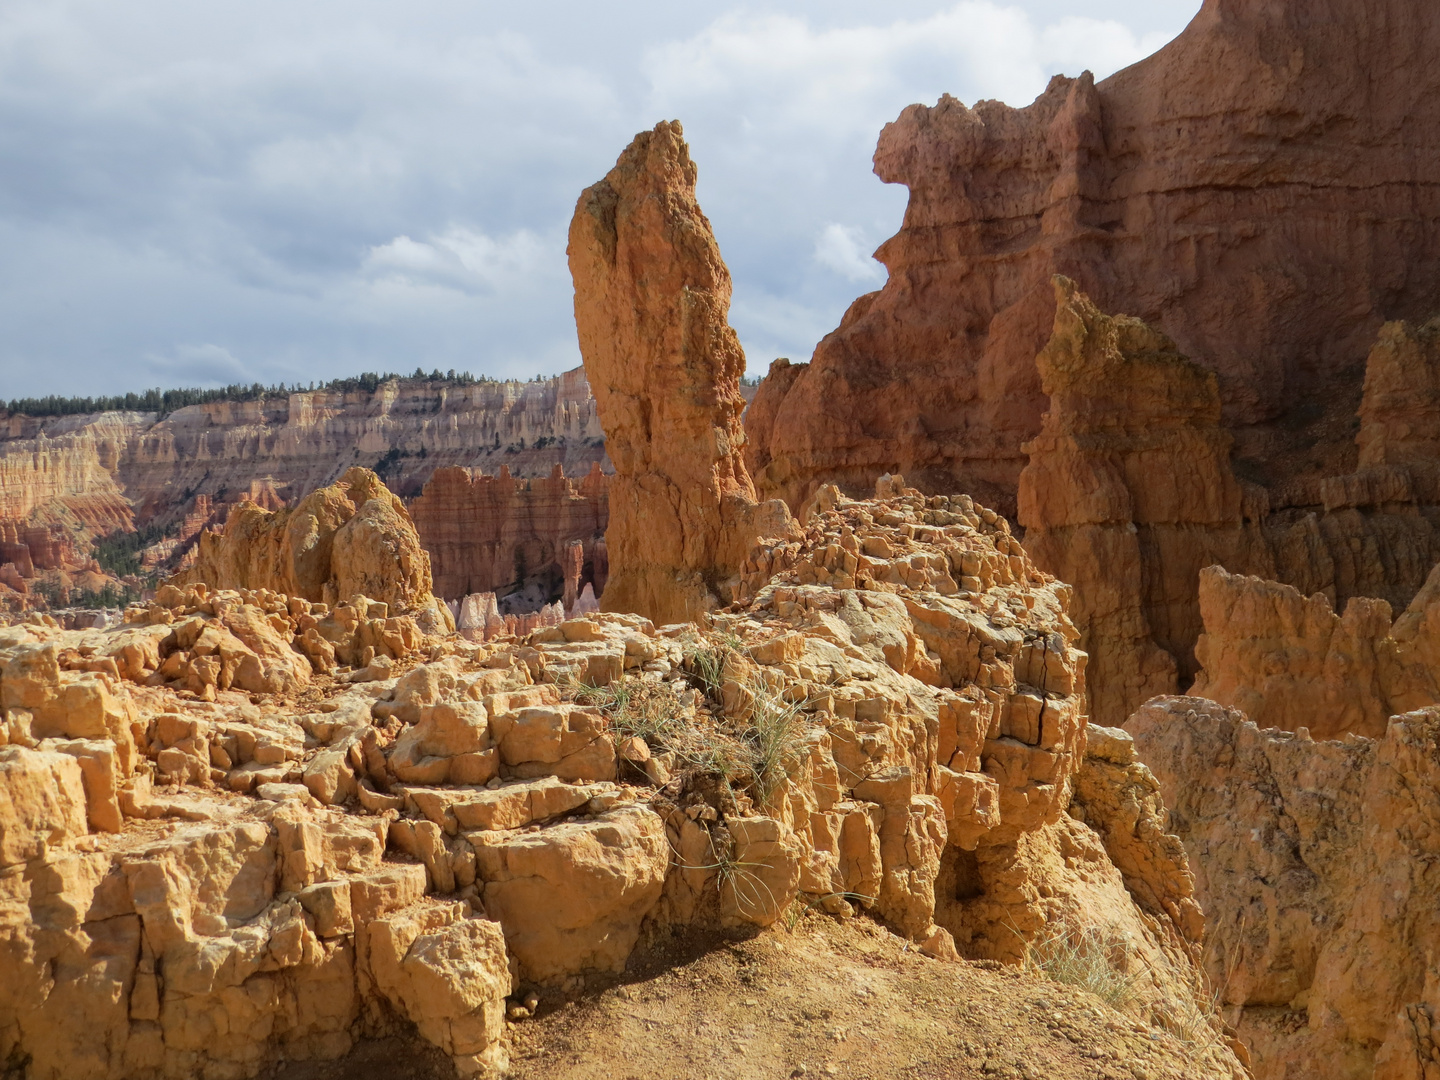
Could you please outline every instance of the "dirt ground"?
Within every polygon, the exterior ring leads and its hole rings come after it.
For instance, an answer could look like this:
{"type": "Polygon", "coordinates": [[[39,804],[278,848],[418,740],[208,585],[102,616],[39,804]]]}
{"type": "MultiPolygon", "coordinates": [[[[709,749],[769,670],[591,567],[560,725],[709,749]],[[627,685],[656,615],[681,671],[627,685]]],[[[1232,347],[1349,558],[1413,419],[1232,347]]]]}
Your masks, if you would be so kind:
{"type": "Polygon", "coordinates": [[[940,962],[921,956],[903,940],[863,918],[841,923],[815,914],[791,932],[774,930],[740,941],[722,942],[685,962],[656,953],[628,980],[574,1003],[541,1004],[538,1016],[513,1027],[512,1074],[518,1080],[768,1080],[791,1077],[837,1077],[846,1080],[922,1080],[968,1077],[1062,1080],[1197,1080],[1197,1048],[1115,1011],[1087,993],[996,965],[940,962]]]}
{"type": "MultiPolygon", "coordinates": [[[[795,1077],[849,1080],[1201,1080],[1213,1074],[1197,1064],[1200,1048],[1115,1010],[1084,991],[989,963],[944,963],[918,955],[905,941],[864,918],[840,922],[815,914],[791,930],[774,929],[743,939],[689,939],[643,950],[625,976],[574,1001],[543,997],[536,1016],[510,1025],[513,1080],[782,1080],[795,1077]]],[[[341,1062],[285,1065],[271,1080],[446,1080],[454,1075],[447,1059],[432,1047],[399,1039],[361,1045],[341,1062]]]]}

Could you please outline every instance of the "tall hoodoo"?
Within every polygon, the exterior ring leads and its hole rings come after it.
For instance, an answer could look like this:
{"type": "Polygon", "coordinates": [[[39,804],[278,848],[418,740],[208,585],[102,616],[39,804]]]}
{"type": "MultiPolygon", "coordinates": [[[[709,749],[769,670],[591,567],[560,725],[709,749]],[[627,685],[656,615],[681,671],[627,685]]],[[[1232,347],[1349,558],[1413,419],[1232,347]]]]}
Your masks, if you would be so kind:
{"type": "Polygon", "coordinates": [[[732,283],[710,226],[695,199],[696,170],[678,122],[664,122],[636,136],[603,180],[582,192],[570,227],[568,257],[575,288],[575,315],[586,375],[592,385],[616,476],[612,482],[607,543],[612,559],[604,608],[645,614],[658,622],[680,621],[730,600],[729,589],[755,535],[756,493],[740,453],[744,438],[740,420],[745,404],[738,385],[746,364],[738,338],[727,322],[732,283]]]}

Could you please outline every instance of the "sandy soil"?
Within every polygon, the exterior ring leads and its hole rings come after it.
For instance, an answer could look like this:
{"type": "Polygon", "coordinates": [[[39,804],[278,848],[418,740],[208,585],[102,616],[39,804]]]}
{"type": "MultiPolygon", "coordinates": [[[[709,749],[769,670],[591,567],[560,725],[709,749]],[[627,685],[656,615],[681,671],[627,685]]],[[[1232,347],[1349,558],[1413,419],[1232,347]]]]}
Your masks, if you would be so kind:
{"type": "MultiPolygon", "coordinates": [[[[842,923],[814,913],[791,930],[775,929],[744,938],[690,938],[657,943],[639,953],[626,974],[570,1002],[558,996],[542,998],[535,1017],[511,1024],[511,1077],[521,1080],[778,1080],[794,1077],[852,1080],[1203,1080],[1195,1045],[1148,1026],[1080,990],[990,963],[944,963],[918,955],[905,941],[862,917],[842,923]]],[[[271,1075],[275,1080],[450,1080],[450,1062],[431,1047],[399,1039],[362,1045],[341,1062],[287,1065],[271,1075]]]]}

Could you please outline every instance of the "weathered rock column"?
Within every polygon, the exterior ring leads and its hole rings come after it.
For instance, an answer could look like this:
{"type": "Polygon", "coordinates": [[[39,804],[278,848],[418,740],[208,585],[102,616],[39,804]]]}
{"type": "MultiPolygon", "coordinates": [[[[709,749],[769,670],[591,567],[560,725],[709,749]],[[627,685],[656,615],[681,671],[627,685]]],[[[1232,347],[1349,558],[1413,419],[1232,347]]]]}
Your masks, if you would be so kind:
{"type": "Polygon", "coordinates": [[[1241,488],[1230,467],[1231,435],[1221,424],[1216,376],[1180,354],[1173,341],[1137,318],[1105,315],[1068,278],[1055,277],[1056,312],[1052,337],[1035,361],[1051,403],[1039,435],[1024,446],[1030,461],[1019,477],[1019,520],[1026,527],[1025,547],[1038,566],[1076,587],[1073,615],[1090,658],[1087,674],[1093,720],[1116,727],[1149,697],[1169,693],[1197,670],[1192,650],[1201,628],[1196,587],[1201,568],[1217,563],[1236,568],[1268,567],[1263,539],[1254,524],[1246,525],[1241,488]]]}
{"type": "Polygon", "coordinates": [[[737,336],[726,322],[732,284],[710,226],[695,199],[696,170],[678,122],[663,122],[636,137],[604,179],[582,192],[570,227],[568,257],[575,288],[575,315],[585,371],[594,393],[616,475],[612,482],[607,540],[611,569],[602,602],[605,609],[643,613],[658,622],[683,621],[730,599],[730,586],[755,536],[789,526],[783,507],[757,507],[754,488],[741,456],[743,399],[738,386],[746,364],[737,336]]]}

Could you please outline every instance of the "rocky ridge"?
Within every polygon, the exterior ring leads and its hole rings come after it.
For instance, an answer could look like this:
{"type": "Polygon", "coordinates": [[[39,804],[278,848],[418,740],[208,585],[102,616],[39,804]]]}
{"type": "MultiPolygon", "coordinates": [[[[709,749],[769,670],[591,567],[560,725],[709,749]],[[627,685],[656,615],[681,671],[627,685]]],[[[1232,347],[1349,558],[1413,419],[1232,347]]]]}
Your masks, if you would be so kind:
{"type": "Polygon", "coordinates": [[[1104,314],[1066,278],[1055,278],[1058,303],[1052,336],[1036,360],[1051,398],[1041,434],[1024,446],[1030,460],[1020,476],[1019,515],[1027,548],[1038,564],[1077,587],[1076,615],[1091,662],[1092,712],[1099,722],[1118,724],[1153,694],[1172,693],[1193,683],[1202,662],[1195,651],[1202,625],[1201,569],[1212,565],[1286,582],[1339,606],[1378,597],[1400,608],[1416,597],[1440,554],[1433,518],[1440,509],[1428,485],[1433,466],[1415,449],[1414,418],[1427,400],[1423,391],[1396,396],[1405,365],[1424,367],[1428,337],[1404,323],[1386,324],[1367,362],[1367,390],[1355,422],[1364,463],[1358,472],[1323,479],[1316,486],[1317,511],[1273,510],[1268,489],[1237,478],[1214,375],[1185,358],[1172,341],[1138,319],[1104,314]]]}
{"type": "Polygon", "coordinates": [[[759,544],[743,567],[748,599],[702,627],[603,613],[484,645],[434,633],[362,595],[335,606],[274,593],[171,586],[114,630],[62,631],[38,617],[5,631],[0,656],[7,808],[0,818],[7,933],[0,1050],[34,1076],[248,1076],[281,1058],[337,1058],[359,1039],[414,1029],[470,1074],[500,1067],[507,1053],[505,1014],[524,1016],[526,992],[574,994],[624,968],[637,944],[698,929],[773,925],[799,901],[845,917],[867,910],[941,960],[964,953],[1016,961],[1045,946],[1044,927],[1113,929],[1141,1020],[1192,1040],[1195,1075],[1239,1077],[1239,1066],[1200,1004],[1198,919],[1182,851],[1146,825],[1156,812],[1143,769],[1101,742],[1087,757],[1082,656],[1065,612],[1069,590],[1034,569],[999,517],[964,498],[928,497],[889,480],[876,501],[852,502],[830,488],[813,507],[802,537],[759,544]]]}

